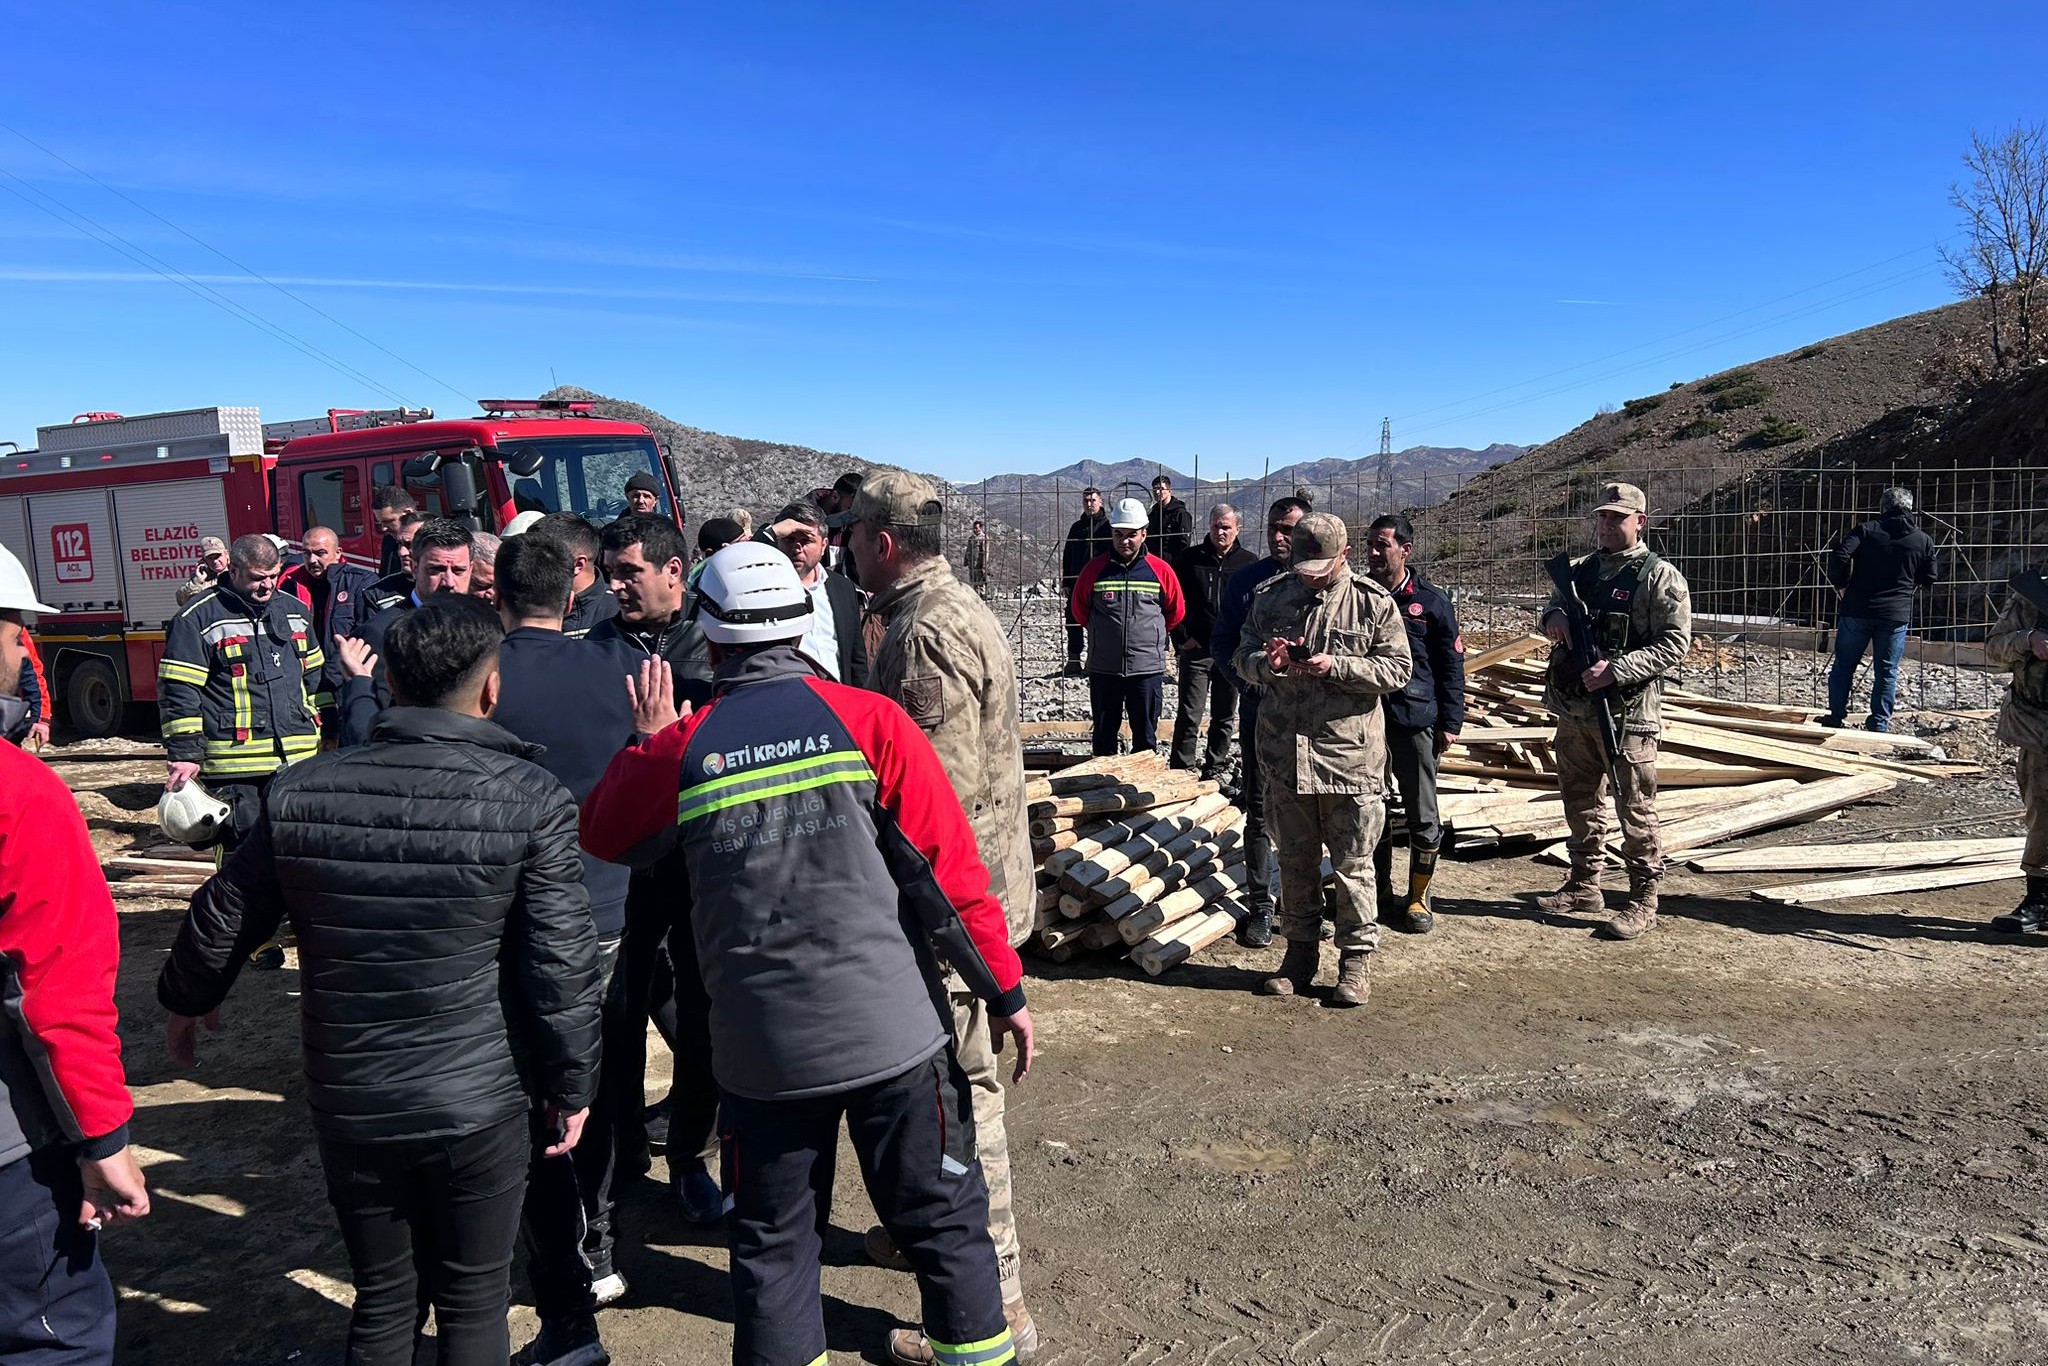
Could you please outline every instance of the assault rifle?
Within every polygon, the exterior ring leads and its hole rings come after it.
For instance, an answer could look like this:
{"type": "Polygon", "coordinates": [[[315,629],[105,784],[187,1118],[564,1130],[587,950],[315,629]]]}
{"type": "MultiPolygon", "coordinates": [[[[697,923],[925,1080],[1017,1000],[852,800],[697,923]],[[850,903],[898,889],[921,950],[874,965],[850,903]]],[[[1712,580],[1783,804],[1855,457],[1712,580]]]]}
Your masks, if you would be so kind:
{"type": "MultiPolygon", "coordinates": [[[[1582,671],[1593,667],[1605,658],[1595,639],[1591,621],[1573,576],[1571,558],[1561,552],[1546,562],[1546,571],[1558,590],[1558,608],[1565,619],[1568,631],[1567,646],[1572,665],[1582,671]]],[[[1613,796],[1618,805],[1623,798],[1618,773],[1624,762],[1622,735],[1616,715],[1612,687],[1604,687],[1590,692],[1595,711],[1595,720],[1611,774],[1616,775],[1613,796]]]]}

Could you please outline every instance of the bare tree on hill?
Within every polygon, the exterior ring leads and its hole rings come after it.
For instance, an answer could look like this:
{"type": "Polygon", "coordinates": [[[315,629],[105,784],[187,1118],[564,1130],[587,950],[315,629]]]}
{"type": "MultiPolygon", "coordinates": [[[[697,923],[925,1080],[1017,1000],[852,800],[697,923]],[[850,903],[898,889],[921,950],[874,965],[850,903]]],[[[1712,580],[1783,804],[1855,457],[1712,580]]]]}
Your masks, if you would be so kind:
{"type": "Polygon", "coordinates": [[[1979,346],[1948,357],[1951,380],[1978,380],[2003,374],[2048,355],[2048,124],[2021,124],[1990,140],[1972,130],[1970,150],[1962,157],[1971,179],[1950,186],[1950,202],[1962,214],[1963,244],[1940,249],[1950,279],[1960,295],[1982,301],[1985,334],[1979,346]],[[1968,351],[1988,346],[1988,356],[1970,357],[1968,351]]]}

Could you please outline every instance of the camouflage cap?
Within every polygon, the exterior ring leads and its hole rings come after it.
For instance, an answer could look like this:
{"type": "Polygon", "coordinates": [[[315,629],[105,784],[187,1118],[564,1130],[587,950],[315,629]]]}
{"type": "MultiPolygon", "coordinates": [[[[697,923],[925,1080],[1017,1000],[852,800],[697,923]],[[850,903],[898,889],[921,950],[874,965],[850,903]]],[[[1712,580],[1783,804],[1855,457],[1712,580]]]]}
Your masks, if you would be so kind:
{"type": "Polygon", "coordinates": [[[939,527],[943,520],[944,507],[936,489],[928,480],[909,472],[892,470],[873,473],[863,481],[847,515],[847,521],[865,521],[900,527],[939,527]]]}
{"type": "Polygon", "coordinates": [[[222,538],[214,536],[202,537],[199,543],[199,553],[202,558],[209,555],[216,554],[224,555],[228,553],[228,547],[226,541],[222,538]]]}
{"type": "Polygon", "coordinates": [[[1614,512],[1627,514],[1647,512],[1647,499],[1643,489],[1631,484],[1614,482],[1603,485],[1600,492],[1601,504],[1595,509],[1596,513],[1614,512]]]}
{"type": "Polygon", "coordinates": [[[1312,513],[1300,519],[1291,532],[1291,568],[1299,575],[1316,578],[1326,575],[1339,563],[1343,561],[1348,544],[1348,529],[1342,518],[1330,513],[1312,513]]]}

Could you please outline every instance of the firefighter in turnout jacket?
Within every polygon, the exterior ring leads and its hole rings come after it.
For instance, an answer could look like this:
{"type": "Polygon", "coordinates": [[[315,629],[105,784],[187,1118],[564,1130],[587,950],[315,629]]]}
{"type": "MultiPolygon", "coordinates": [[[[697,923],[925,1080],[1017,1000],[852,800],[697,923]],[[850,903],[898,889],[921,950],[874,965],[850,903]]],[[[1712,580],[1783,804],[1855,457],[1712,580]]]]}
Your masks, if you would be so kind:
{"type": "Polygon", "coordinates": [[[1464,644],[1450,597],[1409,566],[1415,533],[1406,517],[1393,514],[1378,518],[1370,528],[1367,546],[1370,577],[1389,590],[1408,635],[1413,671],[1405,688],[1384,698],[1390,766],[1401,799],[1409,854],[1406,898],[1397,900],[1392,883],[1393,844],[1390,832],[1384,832],[1375,854],[1375,873],[1382,914],[1400,911],[1400,925],[1413,932],[1426,932],[1434,925],[1429,890],[1443,839],[1437,791],[1438,758],[1457,740],[1465,715],[1464,644]]]}
{"type": "Polygon", "coordinates": [[[1633,939],[1654,926],[1663,865],[1655,803],[1662,675],[1686,659],[1691,640],[1689,587],[1679,569],[1650,551],[1642,539],[1648,521],[1646,494],[1635,485],[1604,484],[1596,511],[1598,552],[1572,562],[1572,584],[1593,629],[1603,660],[1589,669],[1570,652],[1562,594],[1555,594],[1539,618],[1540,627],[1554,643],[1544,702],[1558,721],[1554,748],[1562,800],[1568,822],[1571,871],[1563,886],[1540,902],[1552,914],[1598,915],[1605,909],[1600,887],[1607,840],[1606,803],[1610,789],[1621,827],[1622,858],[1630,880],[1630,897],[1623,910],[1599,927],[1607,938],[1633,939]],[[1623,752],[1611,762],[1604,749],[1593,692],[1609,688],[1623,752]]]}
{"type": "Polygon", "coordinates": [[[236,538],[227,572],[188,603],[170,623],[158,674],[162,736],[168,758],[166,791],[177,791],[197,777],[233,811],[231,826],[223,835],[229,850],[255,825],[263,789],[280,769],[319,752],[318,708],[331,704],[322,682],[325,658],[308,610],[294,595],[277,593],[282,558],[272,541],[261,534],[236,538]]]}
{"type": "Polygon", "coordinates": [[[635,718],[645,739],[619,754],[583,806],[583,844],[595,856],[647,868],[675,849],[688,871],[691,932],[710,1008],[735,1306],[734,1360],[747,1366],[810,1366],[828,1351],[819,1292],[819,1194],[828,1190],[842,1117],[847,1123],[871,1200],[920,1282],[923,1332],[936,1359],[951,1366],[1003,1366],[1017,1355],[1005,1314],[967,1083],[956,1058],[940,960],[986,1005],[995,1043],[1014,1036],[1020,1081],[1033,1047],[1019,964],[966,815],[930,742],[901,706],[879,695],[832,682],[798,648],[813,607],[786,555],[751,541],[717,551],[698,580],[699,614],[715,669],[711,702],[682,720],[657,687],[635,718]]]}
{"type": "Polygon", "coordinates": [[[2025,896],[2013,912],[1994,917],[1991,928],[2002,933],[2036,933],[2048,927],[2048,586],[2037,571],[2028,571],[2013,580],[2014,590],[1984,643],[1989,663],[2012,671],[2011,690],[1998,715],[1997,738],[2018,748],[2017,780],[2024,808],[2027,837],[2021,861],[2026,880],[2025,896]]]}
{"type": "Polygon", "coordinates": [[[1282,888],[1281,931],[1288,944],[1279,974],[1260,984],[1269,995],[1305,995],[1316,974],[1320,948],[1322,862],[1326,848],[1334,871],[1336,937],[1341,972],[1330,1005],[1363,1005],[1370,993],[1370,956],[1378,942],[1377,912],[1370,879],[1371,862],[1384,819],[1383,774],[1387,759],[1381,696],[1404,688],[1412,669],[1408,637],[1386,589],[1351,572],[1345,556],[1349,536],[1343,520],[1328,513],[1310,513],[1292,529],[1290,572],[1277,575],[1256,589],[1236,660],[1239,675],[1263,690],[1254,738],[1265,788],[1266,817],[1278,857],[1282,888]]]}

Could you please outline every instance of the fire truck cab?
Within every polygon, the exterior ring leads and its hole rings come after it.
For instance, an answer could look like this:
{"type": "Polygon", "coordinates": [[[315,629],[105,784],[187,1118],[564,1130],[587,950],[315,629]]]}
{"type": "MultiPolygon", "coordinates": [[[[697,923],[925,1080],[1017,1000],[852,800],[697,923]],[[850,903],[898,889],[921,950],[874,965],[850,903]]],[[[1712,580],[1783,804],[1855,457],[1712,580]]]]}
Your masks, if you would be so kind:
{"type": "Polygon", "coordinates": [[[626,478],[643,471],[657,478],[663,511],[674,516],[678,503],[662,453],[645,426],[591,417],[589,403],[551,400],[486,400],[480,418],[438,419],[424,410],[332,410],[322,418],[262,425],[254,407],[220,407],[129,417],[99,412],[38,429],[38,448],[0,457],[0,540],[21,559],[54,612],[35,626],[57,706],[83,737],[118,734],[133,703],[154,703],[165,628],[178,609],[177,592],[198,566],[200,539],[273,531],[298,551],[307,527],[333,528],[348,560],[375,568],[383,541],[370,512],[374,488],[404,486],[427,515],[455,516],[478,530],[497,531],[521,511],[575,511],[602,525],[624,511],[626,478]]]}

